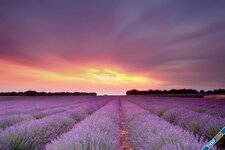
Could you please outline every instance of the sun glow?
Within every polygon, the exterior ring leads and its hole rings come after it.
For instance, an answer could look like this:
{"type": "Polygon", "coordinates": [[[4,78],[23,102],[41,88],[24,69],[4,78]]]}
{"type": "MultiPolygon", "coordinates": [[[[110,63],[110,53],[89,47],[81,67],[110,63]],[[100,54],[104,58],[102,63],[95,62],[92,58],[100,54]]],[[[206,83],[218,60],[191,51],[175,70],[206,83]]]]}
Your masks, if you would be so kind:
{"type": "Polygon", "coordinates": [[[105,84],[110,85],[115,85],[124,84],[135,83],[144,84],[149,82],[148,78],[140,75],[126,74],[128,73],[119,72],[119,71],[106,68],[97,68],[99,69],[91,68],[87,68],[86,70],[85,68],[85,73],[93,83],[105,84]]]}
{"type": "Polygon", "coordinates": [[[113,87],[111,88],[116,89],[128,89],[132,87],[142,87],[151,85],[160,84],[161,81],[151,78],[147,75],[142,73],[139,74],[125,71],[122,68],[108,65],[93,65],[82,64],[74,66],[70,65],[70,68],[55,70],[41,68],[22,65],[8,61],[0,61],[0,70],[1,74],[0,78],[0,82],[8,86],[9,85],[15,86],[14,83],[18,83],[16,87],[35,87],[37,84],[40,88],[42,86],[46,86],[49,88],[57,86],[67,90],[67,86],[70,86],[72,90],[74,88],[79,89],[82,87],[84,89],[91,87],[96,87],[96,90],[101,89],[113,87]]]}
{"type": "Polygon", "coordinates": [[[84,82],[92,84],[104,85],[111,86],[133,84],[149,84],[150,80],[147,77],[139,75],[126,73],[124,72],[119,72],[121,71],[105,68],[84,68],[86,67],[78,69],[72,73],[65,72],[65,73],[54,72],[50,72],[46,71],[35,70],[35,74],[41,74],[40,79],[51,81],[55,81],[74,82],[84,82]]]}

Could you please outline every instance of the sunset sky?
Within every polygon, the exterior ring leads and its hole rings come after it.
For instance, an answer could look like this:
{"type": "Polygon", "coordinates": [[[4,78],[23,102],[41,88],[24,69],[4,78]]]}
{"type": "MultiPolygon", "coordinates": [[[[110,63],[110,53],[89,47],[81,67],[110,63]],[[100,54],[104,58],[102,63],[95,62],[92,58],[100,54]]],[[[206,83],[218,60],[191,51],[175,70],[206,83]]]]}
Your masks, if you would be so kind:
{"type": "Polygon", "coordinates": [[[29,0],[0,0],[0,91],[23,91],[27,90],[48,91],[73,91],[96,92],[100,94],[125,94],[125,91],[135,88],[138,89],[156,89],[189,88],[204,89],[225,88],[225,0],[173,0],[169,1],[157,0],[39,0],[35,1],[29,0]]]}

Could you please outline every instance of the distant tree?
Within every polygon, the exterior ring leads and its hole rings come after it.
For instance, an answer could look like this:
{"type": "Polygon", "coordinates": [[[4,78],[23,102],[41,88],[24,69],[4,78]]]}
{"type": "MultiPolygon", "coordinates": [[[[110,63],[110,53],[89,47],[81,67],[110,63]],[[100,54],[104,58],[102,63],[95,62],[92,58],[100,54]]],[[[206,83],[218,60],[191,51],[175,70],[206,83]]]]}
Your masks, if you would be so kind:
{"type": "Polygon", "coordinates": [[[92,92],[93,93],[79,92],[47,92],[49,93],[45,92],[40,92],[29,90],[28,91],[22,92],[0,92],[0,96],[72,96],[81,95],[96,96],[97,94],[98,93],[94,93],[92,92]]]}
{"type": "Polygon", "coordinates": [[[24,95],[29,96],[37,96],[38,94],[38,92],[29,90],[30,91],[26,91],[25,90],[24,95]]]}
{"type": "Polygon", "coordinates": [[[193,89],[179,89],[163,90],[154,90],[150,89],[145,91],[139,91],[135,89],[131,90],[130,90],[125,93],[128,95],[151,95],[166,94],[191,94],[189,95],[194,94],[225,94],[225,89],[219,89],[215,90],[215,88],[213,91],[209,90],[205,92],[206,91],[202,90],[199,93],[197,90],[193,89]]]}
{"type": "Polygon", "coordinates": [[[203,94],[206,92],[204,90],[200,90],[200,93],[203,94]]]}
{"type": "Polygon", "coordinates": [[[216,89],[218,90],[214,89],[213,93],[218,94],[224,94],[225,93],[225,89],[216,89]]]}
{"type": "Polygon", "coordinates": [[[214,93],[213,92],[212,90],[209,90],[205,93],[210,94],[214,93]]]}
{"type": "Polygon", "coordinates": [[[135,89],[132,90],[130,90],[126,92],[126,95],[138,95],[139,92],[141,92],[135,89]]]}

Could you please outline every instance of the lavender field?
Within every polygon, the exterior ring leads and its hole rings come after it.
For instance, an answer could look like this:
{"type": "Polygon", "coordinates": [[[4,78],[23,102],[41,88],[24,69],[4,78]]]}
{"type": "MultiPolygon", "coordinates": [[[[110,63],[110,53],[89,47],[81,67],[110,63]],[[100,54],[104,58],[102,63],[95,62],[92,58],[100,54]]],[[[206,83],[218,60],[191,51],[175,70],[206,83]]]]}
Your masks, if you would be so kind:
{"type": "MultiPolygon", "coordinates": [[[[0,97],[0,150],[129,150],[201,150],[225,125],[225,100],[217,100],[190,98],[167,98],[159,97],[137,96],[86,96],[46,97],[0,97]]],[[[220,141],[213,149],[225,149],[225,140],[224,136],[220,141]]]]}

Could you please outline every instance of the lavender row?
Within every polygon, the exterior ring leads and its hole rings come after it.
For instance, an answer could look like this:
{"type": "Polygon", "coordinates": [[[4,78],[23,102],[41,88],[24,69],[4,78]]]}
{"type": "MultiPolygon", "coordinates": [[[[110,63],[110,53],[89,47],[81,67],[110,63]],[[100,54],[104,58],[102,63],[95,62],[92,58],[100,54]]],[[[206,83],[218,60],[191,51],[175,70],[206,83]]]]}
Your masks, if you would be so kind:
{"type": "Polygon", "coordinates": [[[196,138],[195,136],[188,132],[184,130],[165,121],[157,116],[154,115],[134,104],[126,101],[123,101],[122,105],[124,109],[125,119],[129,133],[130,141],[134,148],[134,149],[143,150],[147,149],[150,150],[160,149],[163,150],[175,150],[173,149],[182,150],[193,150],[202,149],[204,145],[205,147],[206,142],[205,142],[200,138],[196,138]]]}
{"type": "Polygon", "coordinates": [[[12,98],[14,97],[5,99],[0,98],[0,116],[13,114],[28,113],[35,111],[40,111],[42,110],[54,108],[68,106],[76,103],[85,102],[87,98],[83,97],[31,97],[33,98],[22,97],[12,98]]]}
{"type": "MultiPolygon", "coordinates": [[[[214,117],[220,117],[225,118],[225,101],[223,100],[215,100],[197,99],[189,99],[191,98],[183,99],[176,98],[172,100],[172,103],[174,107],[183,108],[191,110],[195,112],[204,113],[211,115],[214,117]]],[[[166,105],[170,103],[171,104],[170,102],[165,102],[167,103],[163,103],[166,105]]]]}
{"type": "MultiPolygon", "coordinates": [[[[173,124],[177,125],[182,128],[188,130],[192,132],[196,135],[196,134],[201,136],[205,139],[211,140],[225,125],[225,119],[220,117],[214,117],[210,115],[202,113],[193,112],[193,111],[181,108],[170,108],[170,105],[164,106],[166,105],[154,105],[154,107],[149,103],[147,103],[139,101],[132,101],[137,104],[143,108],[159,116],[169,122],[173,124]]],[[[220,147],[224,147],[224,137],[217,145],[220,147]]]]}
{"type": "Polygon", "coordinates": [[[67,133],[66,133],[61,136],[56,140],[53,140],[52,143],[47,145],[46,148],[48,150],[64,150],[62,149],[69,150],[88,150],[86,149],[95,150],[114,150],[119,149],[120,144],[119,121],[119,114],[118,101],[113,101],[99,110],[91,116],[80,123],[74,126],[74,128],[67,133]]]}
{"type": "Polygon", "coordinates": [[[0,128],[4,129],[13,125],[21,122],[24,121],[35,119],[40,119],[54,114],[61,113],[69,109],[71,109],[75,107],[77,107],[82,104],[80,104],[78,104],[80,103],[69,106],[60,107],[49,109],[48,109],[41,111],[34,111],[27,114],[22,113],[20,114],[14,114],[1,116],[0,121],[0,128]]]}
{"type": "Polygon", "coordinates": [[[35,111],[28,113],[30,114],[36,119],[40,119],[50,115],[63,112],[69,109],[74,109],[72,108],[78,107],[82,105],[84,105],[89,103],[91,102],[77,102],[74,104],[72,104],[68,106],[57,107],[55,108],[47,109],[40,111],[35,111]]]}
{"type": "MultiPolygon", "coordinates": [[[[141,98],[146,100],[143,100],[148,103],[151,103],[151,105],[161,105],[168,106],[171,108],[182,108],[194,111],[194,112],[205,113],[211,115],[215,117],[220,117],[225,118],[225,101],[223,100],[213,100],[194,98],[179,98],[161,97],[155,97],[147,98],[145,97],[141,98]]],[[[138,99],[141,99],[139,96],[138,98],[136,97],[138,99]]]]}
{"type": "Polygon", "coordinates": [[[95,104],[86,104],[72,110],[66,111],[66,112],[54,115],[41,119],[37,120],[33,120],[27,121],[22,123],[8,128],[0,133],[0,149],[4,150],[25,149],[30,149],[39,150],[44,149],[46,143],[47,144],[52,139],[56,138],[56,137],[72,128],[75,123],[83,119],[87,116],[92,112],[92,113],[98,109],[106,103],[108,101],[101,101],[99,102],[92,102],[95,104]]]}

